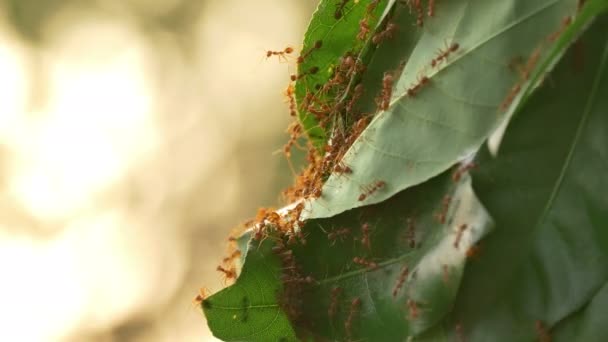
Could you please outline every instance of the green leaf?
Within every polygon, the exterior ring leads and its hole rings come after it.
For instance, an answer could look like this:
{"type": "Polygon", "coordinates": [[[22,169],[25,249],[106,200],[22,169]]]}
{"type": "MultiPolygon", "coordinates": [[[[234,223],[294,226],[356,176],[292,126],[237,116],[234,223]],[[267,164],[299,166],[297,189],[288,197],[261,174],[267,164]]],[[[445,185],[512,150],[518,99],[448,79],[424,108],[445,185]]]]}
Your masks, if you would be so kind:
{"type": "Polygon", "coordinates": [[[605,307],[608,307],[608,283],[605,283],[604,285],[588,304],[582,309],[558,324],[553,334],[554,341],[559,342],[576,341],[599,342],[604,340],[608,334],[608,312],[605,307]]]}
{"type": "MultiPolygon", "coordinates": [[[[475,191],[496,222],[496,229],[481,244],[482,254],[478,261],[467,266],[454,311],[439,329],[449,335],[455,335],[455,326],[460,326],[467,341],[530,341],[539,338],[536,324],[540,322],[549,329],[585,307],[605,285],[608,278],[608,199],[605,195],[608,191],[608,97],[608,16],[600,18],[560,62],[553,73],[545,77],[543,84],[511,122],[496,157],[485,148],[477,159],[479,170],[473,174],[475,191]]],[[[589,331],[602,327],[588,327],[589,331]]]]}
{"type": "Polygon", "coordinates": [[[474,152],[508,115],[506,99],[513,85],[521,82],[520,75],[512,65],[520,58],[524,64],[531,55],[543,56],[550,46],[546,38],[563,27],[564,18],[575,13],[577,1],[571,0],[514,1],[494,0],[437,1],[435,17],[425,20],[424,32],[418,41],[393,91],[391,105],[387,111],[379,112],[371,123],[346,154],[342,161],[354,171],[348,176],[332,174],[324,185],[322,197],[311,202],[307,208],[309,218],[329,217],[346,210],[366,204],[377,203],[408,187],[419,184],[444,171],[461,159],[474,152]],[[431,62],[437,55],[437,51],[457,42],[458,49],[449,54],[446,61],[432,67],[431,62]],[[362,201],[358,200],[362,191],[372,183],[379,180],[386,182],[386,186],[362,201]],[[431,81],[419,88],[414,97],[408,96],[408,91],[424,75],[431,81]]]}
{"type": "Polygon", "coordinates": [[[316,338],[336,340],[378,340],[379,336],[398,341],[424,332],[439,321],[450,311],[459,286],[466,259],[466,250],[491,230],[491,221],[470,190],[469,183],[455,184],[445,174],[422,185],[399,194],[383,203],[346,212],[332,218],[308,221],[303,230],[307,241],[306,245],[293,247],[293,252],[303,275],[312,276],[317,282],[303,291],[302,320],[300,327],[316,338]],[[434,217],[443,208],[446,194],[452,198],[444,225],[434,217]],[[377,264],[377,268],[363,266],[354,261],[356,257],[377,264]],[[466,219],[468,226],[455,245],[459,227],[466,219]],[[358,297],[361,306],[351,314],[351,304],[358,297]],[[347,234],[334,239],[329,235],[347,229],[347,234]],[[402,276],[405,266],[409,269],[407,277],[402,276]],[[365,234],[363,226],[369,224],[370,231],[365,234]],[[370,243],[368,248],[364,241],[367,233],[370,243]],[[404,281],[401,288],[397,287],[400,277],[404,281]],[[329,314],[333,304],[336,314],[329,314]],[[408,225],[408,219],[413,220],[414,226],[408,225]],[[352,325],[346,328],[350,316],[352,325]],[[340,290],[339,296],[331,294],[340,290]]]}
{"type": "Polygon", "coordinates": [[[307,93],[314,94],[318,100],[324,102],[336,94],[322,95],[317,85],[322,86],[330,80],[335,69],[340,64],[339,59],[348,53],[355,57],[357,57],[371,37],[376,26],[380,20],[387,4],[387,0],[373,1],[369,0],[361,1],[322,0],[316,10],[305,34],[302,50],[300,56],[304,57],[302,63],[298,64],[298,78],[295,84],[295,98],[299,109],[298,113],[299,119],[306,133],[315,146],[319,148],[324,145],[327,135],[313,114],[303,108],[302,104],[307,93]],[[371,31],[366,40],[362,41],[357,38],[360,30],[359,22],[365,18],[371,31]],[[368,14],[368,7],[372,3],[378,4],[368,14]],[[340,17],[336,20],[336,13],[341,13],[340,17]],[[344,7],[340,10],[340,3],[344,3],[344,7]],[[314,69],[318,70],[314,73],[309,72],[314,69]],[[321,46],[316,48],[319,41],[321,46]]]}
{"type": "Polygon", "coordinates": [[[217,293],[202,302],[202,308],[207,320],[209,327],[215,336],[225,341],[297,341],[295,334],[287,317],[277,302],[277,297],[282,289],[278,279],[281,272],[281,265],[279,259],[270,252],[273,243],[267,239],[256,248],[257,244],[248,246],[242,271],[235,284],[217,293]]]}

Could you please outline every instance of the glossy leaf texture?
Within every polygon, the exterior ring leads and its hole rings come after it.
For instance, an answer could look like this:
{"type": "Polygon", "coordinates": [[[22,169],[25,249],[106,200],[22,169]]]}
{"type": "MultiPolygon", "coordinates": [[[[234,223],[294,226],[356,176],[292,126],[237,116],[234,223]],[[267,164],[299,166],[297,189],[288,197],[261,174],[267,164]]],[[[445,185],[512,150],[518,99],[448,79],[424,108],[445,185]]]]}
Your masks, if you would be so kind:
{"type": "Polygon", "coordinates": [[[295,85],[295,97],[298,108],[298,114],[299,120],[309,138],[315,146],[320,147],[324,145],[328,135],[319,125],[319,120],[302,105],[307,94],[314,94],[317,101],[326,100],[324,96],[336,94],[324,94],[318,87],[325,85],[333,75],[335,68],[339,67],[341,57],[349,53],[354,57],[358,56],[370,39],[387,6],[388,0],[363,0],[359,1],[341,0],[321,0],[312,18],[304,37],[303,47],[300,53],[301,61],[297,61],[298,69],[295,85]],[[356,38],[360,32],[360,22],[365,19],[370,31],[363,39],[356,38]]]}
{"type": "Polygon", "coordinates": [[[468,182],[454,184],[447,173],[426,183],[401,193],[382,203],[349,211],[330,219],[310,220],[304,229],[308,243],[293,249],[303,273],[315,278],[317,282],[305,289],[302,310],[303,324],[298,328],[307,330],[314,339],[344,340],[404,340],[407,336],[420,334],[436,324],[451,310],[460,282],[469,249],[492,229],[492,222],[473,194],[468,182]],[[353,307],[355,300],[360,302],[353,307]]]}
{"type": "Polygon", "coordinates": [[[477,158],[479,169],[473,173],[475,191],[496,222],[496,229],[480,244],[481,254],[477,260],[467,265],[454,311],[433,333],[434,337],[445,336],[442,340],[493,341],[527,341],[542,340],[555,334],[555,340],[601,341],[599,332],[606,331],[607,315],[596,307],[606,302],[606,283],[608,279],[608,182],[608,70],[608,16],[602,15],[570,49],[551,74],[546,75],[542,84],[511,121],[497,154],[494,158],[486,148],[477,158]]]}
{"type": "Polygon", "coordinates": [[[473,153],[507,116],[508,111],[518,100],[514,87],[523,83],[550,47],[552,38],[563,30],[568,17],[576,14],[577,0],[541,0],[537,1],[519,0],[456,0],[436,2],[434,17],[425,19],[423,30],[392,92],[392,100],[388,110],[378,112],[371,123],[351,147],[342,161],[354,171],[347,177],[333,173],[325,183],[322,197],[311,202],[308,207],[309,218],[329,217],[348,209],[381,201],[404,189],[423,182],[444,171],[460,160],[473,153]],[[386,186],[359,202],[359,196],[369,185],[379,180],[385,181],[386,186]],[[449,53],[445,51],[454,44],[459,45],[449,53]],[[439,50],[444,57],[438,60],[439,50]]]}
{"type": "MultiPolygon", "coordinates": [[[[245,249],[241,247],[242,254],[245,261],[241,273],[234,284],[211,296],[203,301],[201,305],[209,326],[214,336],[224,341],[281,341],[285,342],[297,341],[294,331],[288,318],[277,301],[277,297],[282,290],[281,284],[278,280],[281,272],[281,265],[279,259],[270,252],[272,245],[271,240],[267,240],[262,243],[251,244],[245,249]]],[[[248,239],[250,234],[244,234],[239,241],[239,247],[243,239],[248,239]]]]}

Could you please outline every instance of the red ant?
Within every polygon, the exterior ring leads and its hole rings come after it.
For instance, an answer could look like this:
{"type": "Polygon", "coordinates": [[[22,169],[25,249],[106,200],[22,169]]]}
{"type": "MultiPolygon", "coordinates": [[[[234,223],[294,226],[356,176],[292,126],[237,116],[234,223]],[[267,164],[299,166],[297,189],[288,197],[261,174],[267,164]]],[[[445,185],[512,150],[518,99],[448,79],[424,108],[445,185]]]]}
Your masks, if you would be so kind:
{"type": "Polygon", "coordinates": [[[199,292],[195,298],[193,300],[193,305],[200,306],[202,305],[204,301],[209,295],[209,290],[205,288],[199,288],[199,292]]]}
{"type": "Polygon", "coordinates": [[[457,338],[457,342],[465,342],[466,340],[464,336],[464,329],[462,325],[462,323],[457,323],[455,326],[455,333],[457,338]]]}
{"type": "Polygon", "coordinates": [[[372,261],[370,261],[360,257],[354,257],[353,260],[354,263],[359,265],[364,266],[371,270],[378,268],[378,264],[372,261]]]}
{"type": "Polygon", "coordinates": [[[348,166],[343,163],[344,162],[338,162],[334,167],[334,172],[340,174],[350,174],[352,173],[352,169],[348,166]]]}
{"type": "Polygon", "coordinates": [[[547,40],[550,42],[554,42],[566,29],[571,23],[572,19],[572,17],[568,16],[562,20],[562,23],[559,29],[548,36],[547,40]]]}
{"type": "Polygon", "coordinates": [[[311,48],[305,53],[300,55],[297,59],[297,64],[299,64],[303,63],[306,58],[315,50],[320,49],[322,46],[322,42],[321,40],[317,40],[311,48]]]}
{"type": "Polygon", "coordinates": [[[287,103],[288,101],[289,105],[290,116],[294,117],[297,115],[296,106],[296,102],[294,96],[295,92],[295,88],[291,82],[286,89],[284,94],[287,98],[287,103]]]}
{"type": "Polygon", "coordinates": [[[383,87],[380,96],[380,98],[376,99],[377,104],[380,110],[387,110],[389,107],[391,98],[394,79],[393,74],[389,72],[385,72],[383,78],[383,87]]]}
{"type": "Polygon", "coordinates": [[[459,182],[463,174],[477,167],[477,163],[471,162],[464,165],[465,166],[460,165],[452,175],[452,178],[453,182],[459,182]]]}
{"type": "Polygon", "coordinates": [[[577,5],[577,13],[580,12],[586,1],[587,0],[578,0],[577,5]]]}
{"type": "Polygon", "coordinates": [[[442,208],[440,212],[436,213],[435,217],[441,224],[445,224],[446,220],[447,213],[451,202],[451,196],[447,195],[445,195],[442,200],[442,208]]]}
{"type": "Polygon", "coordinates": [[[398,278],[392,293],[393,297],[396,297],[406,280],[409,273],[409,269],[408,265],[405,265],[402,269],[399,278],[398,278]]]}
{"type": "Polygon", "coordinates": [[[358,296],[357,298],[353,299],[351,303],[351,305],[347,319],[344,325],[346,333],[349,339],[349,341],[352,333],[352,324],[355,317],[361,305],[361,300],[358,296]]]}
{"type": "MultiPolygon", "coordinates": [[[[517,82],[510,90],[506,97],[500,105],[500,109],[503,111],[506,111],[512,103],[515,98],[521,90],[521,84],[517,82]]],[[[524,70],[525,76],[526,80],[529,74],[525,71],[524,70]]]]}
{"type": "Polygon", "coordinates": [[[438,52],[438,56],[431,61],[431,66],[434,67],[440,63],[441,61],[446,60],[447,62],[447,57],[452,53],[459,49],[459,44],[457,43],[452,43],[452,44],[446,47],[444,51],[440,50],[438,52]]]}
{"type": "Polygon", "coordinates": [[[334,18],[337,20],[341,18],[343,14],[343,12],[342,14],[344,8],[348,2],[350,0],[342,0],[337,4],[337,8],[334,14],[334,18]]]}
{"type": "Polygon", "coordinates": [[[314,66],[309,69],[309,70],[304,72],[298,76],[297,75],[297,79],[300,79],[306,76],[307,75],[312,75],[316,74],[319,70],[319,67],[315,66],[314,66]]]}
{"type": "Polygon", "coordinates": [[[341,228],[329,233],[327,236],[328,236],[328,240],[332,242],[332,245],[335,244],[336,240],[339,239],[342,241],[343,238],[351,233],[351,230],[348,228],[341,228]]]}
{"type": "Polygon", "coordinates": [[[419,311],[418,304],[414,301],[410,299],[407,300],[407,305],[409,312],[409,318],[412,319],[417,319],[419,315],[419,311]]]}
{"type": "Polygon", "coordinates": [[[466,257],[469,259],[478,257],[481,251],[481,247],[477,244],[474,244],[467,249],[466,253],[466,257]]]}
{"type": "Polygon", "coordinates": [[[430,82],[430,80],[427,76],[423,76],[418,78],[418,83],[411,87],[406,91],[407,96],[412,97],[416,96],[416,95],[421,88],[430,82]]]}
{"type": "Polygon", "coordinates": [[[363,94],[364,89],[363,84],[361,84],[361,83],[354,87],[353,94],[349,102],[346,106],[346,109],[347,113],[352,113],[355,103],[360,99],[363,94]]]}
{"type": "Polygon", "coordinates": [[[399,27],[395,24],[391,22],[389,22],[384,30],[375,34],[372,38],[372,43],[376,45],[378,45],[383,41],[387,39],[392,39],[392,38],[397,31],[399,27]]]}
{"type": "Polygon", "coordinates": [[[528,80],[531,72],[532,72],[536,65],[540,57],[541,52],[540,48],[536,48],[532,53],[528,59],[524,68],[522,72],[522,77],[524,80],[528,80]]]}
{"type": "Polygon", "coordinates": [[[311,285],[318,284],[318,280],[317,282],[313,277],[309,276],[303,277],[296,277],[284,276],[284,279],[283,279],[285,283],[290,283],[307,284],[311,285]]]}
{"type": "Polygon", "coordinates": [[[375,192],[386,186],[386,183],[383,181],[377,181],[363,189],[364,191],[358,198],[359,201],[364,201],[364,200],[375,192]]]}
{"type": "Polygon", "coordinates": [[[442,279],[445,284],[448,284],[449,282],[450,274],[449,267],[447,264],[443,264],[442,267],[442,279]]]}
{"type": "Polygon", "coordinates": [[[229,269],[223,268],[222,266],[218,265],[216,269],[218,271],[222,272],[224,275],[225,280],[236,279],[237,273],[236,275],[236,270],[233,266],[229,269]]]}
{"type": "Polygon", "coordinates": [[[239,257],[240,257],[241,253],[239,250],[235,250],[235,251],[231,253],[228,257],[226,257],[222,260],[224,264],[232,262],[235,259],[239,257]]]}
{"type": "Polygon", "coordinates": [[[259,224],[258,224],[256,228],[254,229],[254,233],[253,240],[258,241],[260,241],[260,245],[264,239],[268,236],[266,230],[266,226],[264,222],[263,222],[259,224]]]}
{"type": "Polygon", "coordinates": [[[417,14],[416,25],[421,28],[424,26],[424,12],[422,6],[420,6],[416,8],[417,14]]]}
{"type": "Polygon", "coordinates": [[[415,222],[412,218],[408,218],[406,222],[407,222],[407,228],[406,235],[408,243],[410,248],[415,248],[416,246],[415,226],[415,222]]]}
{"type": "Polygon", "coordinates": [[[458,249],[461,240],[464,232],[467,228],[469,226],[465,223],[463,224],[462,224],[457,228],[456,237],[453,243],[454,248],[458,249]]]}
{"type": "Polygon", "coordinates": [[[538,335],[539,339],[540,342],[551,342],[552,339],[549,332],[547,328],[543,322],[539,320],[535,320],[535,328],[538,335]]]}
{"type": "Polygon", "coordinates": [[[331,301],[328,310],[328,317],[333,318],[336,314],[338,310],[339,298],[343,290],[339,287],[334,287],[331,291],[331,301]]]}
{"type": "Polygon", "coordinates": [[[370,233],[371,229],[369,223],[364,223],[362,226],[362,231],[361,244],[369,250],[371,250],[371,244],[370,233]]]}
{"type": "Polygon", "coordinates": [[[377,6],[380,0],[372,0],[368,5],[366,9],[367,14],[371,14],[375,9],[377,6]]]}
{"type": "Polygon", "coordinates": [[[266,51],[266,58],[270,58],[271,56],[276,55],[280,61],[282,60],[287,61],[287,55],[292,53],[294,51],[292,47],[287,47],[282,51],[274,51],[270,50],[266,51]]]}
{"type": "Polygon", "coordinates": [[[368,17],[364,17],[359,23],[359,28],[360,28],[357,38],[362,41],[365,41],[370,31],[370,28],[368,22],[368,17]]]}
{"type": "Polygon", "coordinates": [[[433,17],[434,15],[435,0],[429,0],[428,5],[428,15],[429,17],[433,17]]]}

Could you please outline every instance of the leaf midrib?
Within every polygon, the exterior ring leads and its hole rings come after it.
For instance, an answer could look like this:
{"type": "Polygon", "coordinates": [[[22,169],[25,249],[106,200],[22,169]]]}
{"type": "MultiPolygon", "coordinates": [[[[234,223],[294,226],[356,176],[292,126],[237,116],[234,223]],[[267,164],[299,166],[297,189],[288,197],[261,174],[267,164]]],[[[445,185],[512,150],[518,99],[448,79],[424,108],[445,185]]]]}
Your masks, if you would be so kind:
{"type": "Polygon", "coordinates": [[[605,46],[600,65],[589,94],[588,100],[585,106],[584,112],[579,124],[567,155],[554,186],[545,206],[539,217],[539,219],[533,227],[534,232],[545,223],[547,217],[551,211],[554,203],[556,200],[562,187],[566,174],[570,167],[577,147],[578,147],[583,132],[588,122],[592,107],[594,104],[599,85],[603,77],[604,70],[608,59],[608,41],[605,46]]]}

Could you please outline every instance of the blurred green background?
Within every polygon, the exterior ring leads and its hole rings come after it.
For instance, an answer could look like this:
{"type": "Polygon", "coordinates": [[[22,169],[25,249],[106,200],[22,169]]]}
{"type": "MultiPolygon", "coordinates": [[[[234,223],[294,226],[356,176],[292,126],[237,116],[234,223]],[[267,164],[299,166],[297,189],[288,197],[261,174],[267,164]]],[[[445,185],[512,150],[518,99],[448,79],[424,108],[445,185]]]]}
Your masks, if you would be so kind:
{"type": "Polygon", "coordinates": [[[0,202],[0,341],[213,341],[202,314],[191,303],[201,285],[217,292],[222,286],[221,277],[215,270],[225,252],[228,232],[262,205],[280,205],[279,190],[289,184],[292,176],[280,150],[287,137],[283,132],[290,119],[282,94],[295,63],[281,63],[276,59],[265,60],[266,49],[280,50],[290,44],[299,52],[302,35],[316,2],[311,0],[212,0],[0,0],[0,151],[2,195],[0,202]]]}

